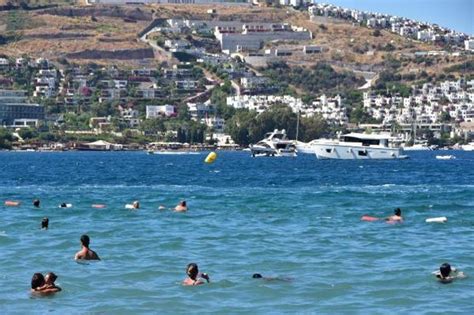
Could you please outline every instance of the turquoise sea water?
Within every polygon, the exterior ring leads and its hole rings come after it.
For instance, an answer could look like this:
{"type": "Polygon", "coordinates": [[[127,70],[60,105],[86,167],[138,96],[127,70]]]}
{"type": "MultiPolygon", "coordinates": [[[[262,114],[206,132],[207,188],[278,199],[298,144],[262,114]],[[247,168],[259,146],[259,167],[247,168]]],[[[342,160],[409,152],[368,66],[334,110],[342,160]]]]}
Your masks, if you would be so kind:
{"type": "Polygon", "coordinates": [[[245,152],[218,153],[218,160],[210,166],[202,162],[206,155],[147,155],[141,152],[119,153],[26,153],[0,152],[0,299],[1,313],[123,313],[202,313],[221,314],[302,313],[419,314],[474,314],[474,153],[456,151],[457,160],[435,160],[436,152],[413,153],[408,161],[343,161],[317,160],[311,155],[294,158],[252,158],[245,152]],[[64,290],[52,297],[35,298],[28,294],[32,273],[54,271],[59,277],[57,282],[64,290]],[[430,273],[446,260],[471,277],[446,285],[438,283],[430,273]],[[80,249],[78,237],[85,232],[91,237],[91,247],[103,258],[101,262],[84,265],[73,262],[74,253],[80,249]],[[197,262],[201,270],[210,274],[211,284],[198,287],[180,286],[188,262],[197,262]],[[395,207],[401,207],[406,220],[404,224],[392,225],[381,222],[361,222],[360,217],[365,214],[383,217],[392,213],[395,207]],[[180,199],[187,199],[190,211],[184,214],[158,210],[158,205],[175,206],[180,199]],[[250,279],[257,272],[267,276],[288,277],[292,281],[265,281],[250,279]],[[142,209],[133,212],[124,208],[125,204],[140,199],[142,209]],[[447,224],[427,224],[425,218],[447,216],[447,224]],[[4,200],[22,200],[20,207],[4,207],[4,200]],[[50,218],[50,230],[39,230],[43,216],[50,218]],[[41,199],[41,209],[34,209],[30,203],[35,198],[41,199]],[[106,203],[107,209],[94,209],[89,206],[94,203],[106,203]],[[72,203],[73,208],[63,209],[57,207],[61,202],[72,203]]]}

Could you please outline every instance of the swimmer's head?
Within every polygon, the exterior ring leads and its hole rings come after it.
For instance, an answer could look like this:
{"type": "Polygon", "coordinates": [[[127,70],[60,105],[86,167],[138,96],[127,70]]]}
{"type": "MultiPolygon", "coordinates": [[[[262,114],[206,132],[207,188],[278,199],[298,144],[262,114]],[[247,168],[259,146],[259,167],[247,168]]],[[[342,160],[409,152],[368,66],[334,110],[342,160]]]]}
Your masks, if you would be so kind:
{"type": "Polygon", "coordinates": [[[252,278],[257,279],[263,278],[261,274],[257,273],[256,273],[254,274],[253,274],[252,278]]]}
{"type": "Polygon", "coordinates": [[[88,248],[90,243],[90,239],[88,235],[82,235],[80,239],[81,242],[84,247],[88,248]]]}
{"type": "Polygon", "coordinates": [[[36,207],[40,207],[40,200],[39,199],[35,199],[34,201],[33,199],[33,205],[36,207]]]}
{"type": "Polygon", "coordinates": [[[138,201],[134,201],[133,203],[133,207],[137,209],[140,207],[138,206],[140,206],[138,201]]]}
{"type": "Polygon", "coordinates": [[[193,263],[189,263],[186,269],[187,276],[188,275],[191,279],[196,280],[196,278],[199,272],[197,264],[193,263]]]}
{"type": "Polygon", "coordinates": [[[44,285],[45,284],[45,280],[42,274],[40,273],[35,273],[32,278],[31,283],[31,288],[34,289],[35,289],[44,285]]]}
{"type": "Polygon", "coordinates": [[[186,201],[184,200],[180,202],[180,206],[185,207],[186,207],[186,201]]]}
{"type": "Polygon", "coordinates": [[[67,207],[67,204],[65,203],[61,203],[60,207],[65,208],[67,207]]]}
{"type": "Polygon", "coordinates": [[[450,264],[447,263],[443,263],[440,267],[440,273],[442,277],[443,278],[447,278],[449,275],[451,271],[451,267],[450,264]]]}
{"type": "Polygon", "coordinates": [[[41,226],[42,229],[48,229],[49,225],[49,219],[46,217],[42,219],[41,226]]]}
{"type": "Polygon", "coordinates": [[[46,274],[45,278],[45,282],[51,284],[55,282],[57,278],[57,274],[56,276],[53,272],[50,272],[46,274]]]}
{"type": "Polygon", "coordinates": [[[397,216],[401,216],[401,209],[400,208],[396,208],[394,211],[394,214],[397,216]]]}

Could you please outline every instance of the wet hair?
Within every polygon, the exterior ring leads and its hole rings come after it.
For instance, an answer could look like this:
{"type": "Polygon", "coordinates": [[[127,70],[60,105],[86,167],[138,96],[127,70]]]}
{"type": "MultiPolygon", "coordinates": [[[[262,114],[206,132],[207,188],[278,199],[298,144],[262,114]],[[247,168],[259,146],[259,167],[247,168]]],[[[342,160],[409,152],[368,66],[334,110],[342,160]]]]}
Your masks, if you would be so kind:
{"type": "Polygon", "coordinates": [[[33,202],[33,206],[38,207],[40,206],[40,200],[38,199],[34,199],[33,202]]]}
{"type": "Polygon", "coordinates": [[[261,274],[257,273],[256,273],[252,275],[252,278],[257,279],[263,278],[261,274]]]}
{"type": "Polygon", "coordinates": [[[43,275],[40,273],[35,273],[32,278],[31,283],[31,288],[34,289],[35,289],[44,285],[45,284],[45,280],[43,275]]]}
{"type": "Polygon", "coordinates": [[[80,240],[83,246],[86,246],[84,247],[88,248],[90,243],[90,239],[89,236],[84,234],[84,235],[81,236],[80,240]]]}
{"type": "Polygon", "coordinates": [[[450,264],[447,263],[443,263],[440,267],[440,273],[442,277],[443,278],[447,278],[449,275],[451,271],[451,267],[450,264]]]}
{"type": "Polygon", "coordinates": [[[41,226],[42,229],[48,229],[49,225],[49,219],[46,217],[42,219],[41,226]]]}
{"type": "Polygon", "coordinates": [[[60,207],[65,208],[67,207],[67,204],[65,203],[61,203],[60,207]]]}
{"type": "Polygon", "coordinates": [[[199,270],[197,264],[193,263],[191,263],[187,265],[186,272],[189,277],[194,280],[196,280],[197,274],[198,276],[199,270]]]}
{"type": "Polygon", "coordinates": [[[180,202],[180,205],[184,207],[186,207],[186,201],[184,200],[180,202]]]}
{"type": "Polygon", "coordinates": [[[45,276],[48,276],[51,280],[52,283],[54,283],[57,278],[57,275],[55,273],[51,272],[50,272],[45,276]]]}
{"type": "Polygon", "coordinates": [[[401,216],[401,209],[400,208],[397,208],[394,210],[394,214],[398,216],[401,216]]]}
{"type": "Polygon", "coordinates": [[[133,207],[137,209],[141,206],[140,205],[138,201],[134,201],[133,203],[133,207]]]}

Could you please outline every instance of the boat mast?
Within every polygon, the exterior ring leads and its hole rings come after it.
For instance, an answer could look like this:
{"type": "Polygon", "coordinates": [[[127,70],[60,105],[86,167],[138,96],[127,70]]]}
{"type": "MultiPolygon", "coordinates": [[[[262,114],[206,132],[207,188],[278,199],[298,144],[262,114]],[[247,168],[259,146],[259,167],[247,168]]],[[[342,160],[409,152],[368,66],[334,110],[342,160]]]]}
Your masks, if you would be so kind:
{"type": "Polygon", "coordinates": [[[300,112],[299,108],[298,107],[297,123],[296,130],[296,141],[298,141],[299,129],[300,112]]]}

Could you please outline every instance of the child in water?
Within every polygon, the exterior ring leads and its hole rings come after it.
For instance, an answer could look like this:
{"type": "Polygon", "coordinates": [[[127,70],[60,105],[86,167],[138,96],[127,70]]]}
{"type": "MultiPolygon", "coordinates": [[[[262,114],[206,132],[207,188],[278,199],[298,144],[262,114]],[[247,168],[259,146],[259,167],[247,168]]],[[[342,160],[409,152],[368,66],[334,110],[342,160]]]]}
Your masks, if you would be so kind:
{"type": "Polygon", "coordinates": [[[463,272],[455,270],[457,269],[455,268],[451,268],[451,267],[449,263],[444,263],[440,266],[439,271],[434,272],[434,273],[440,282],[445,283],[449,283],[456,279],[461,279],[466,277],[463,272]]]}

